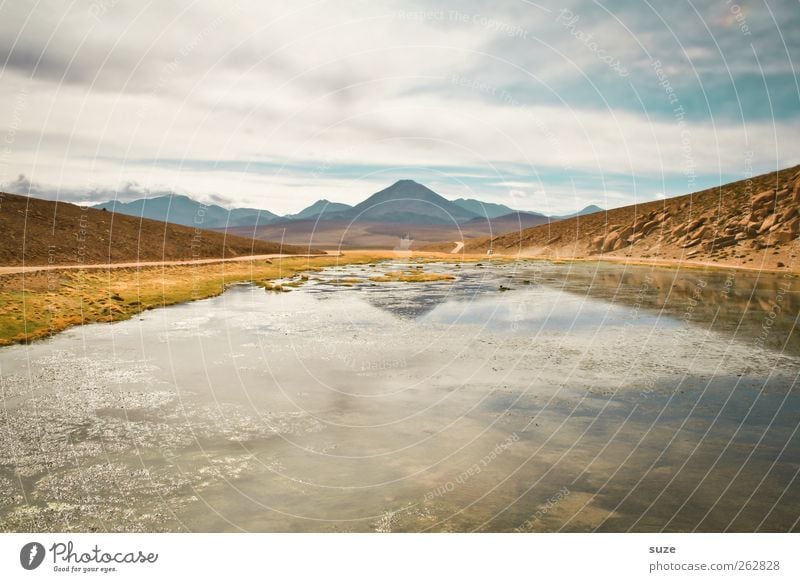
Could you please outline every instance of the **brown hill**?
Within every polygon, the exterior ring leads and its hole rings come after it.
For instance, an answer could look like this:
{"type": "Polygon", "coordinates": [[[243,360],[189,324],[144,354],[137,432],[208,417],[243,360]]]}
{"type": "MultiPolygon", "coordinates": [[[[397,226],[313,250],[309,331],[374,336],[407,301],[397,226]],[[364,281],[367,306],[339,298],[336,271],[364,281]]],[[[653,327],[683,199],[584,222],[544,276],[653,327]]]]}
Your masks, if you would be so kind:
{"type": "Polygon", "coordinates": [[[600,258],[636,258],[675,261],[713,262],[717,264],[775,269],[785,267],[800,271],[800,264],[795,264],[795,246],[800,228],[800,165],[790,168],[678,197],[625,207],[564,220],[496,237],[466,241],[464,252],[486,253],[490,248],[495,253],[567,258],[595,257],[600,258]]]}
{"type": "Polygon", "coordinates": [[[309,253],[308,247],[281,246],[277,243],[214,232],[78,206],[73,204],[43,200],[14,194],[0,193],[0,230],[3,240],[0,250],[0,265],[48,265],[100,264],[137,261],[161,261],[217,258],[279,253],[294,254],[309,253]]]}

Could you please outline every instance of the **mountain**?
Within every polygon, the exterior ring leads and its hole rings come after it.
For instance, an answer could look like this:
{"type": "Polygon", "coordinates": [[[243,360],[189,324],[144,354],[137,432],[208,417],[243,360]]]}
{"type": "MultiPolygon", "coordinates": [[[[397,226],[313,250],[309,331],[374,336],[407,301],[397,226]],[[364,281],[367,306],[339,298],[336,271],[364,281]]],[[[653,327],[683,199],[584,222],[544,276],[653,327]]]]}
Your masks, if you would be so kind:
{"type": "Polygon", "coordinates": [[[573,215],[571,216],[579,216],[591,214],[598,212],[603,212],[604,209],[596,205],[589,205],[573,215]]]}
{"type": "Polygon", "coordinates": [[[502,204],[484,202],[474,199],[459,198],[452,202],[475,214],[484,218],[496,218],[516,212],[516,210],[502,204]]]}
{"type": "Polygon", "coordinates": [[[281,220],[299,220],[314,219],[318,218],[322,220],[331,219],[331,215],[338,213],[345,212],[353,208],[352,206],[343,203],[331,202],[325,199],[322,199],[305,208],[296,214],[283,216],[281,220]]]}
{"type": "Polygon", "coordinates": [[[309,248],[283,246],[277,243],[204,230],[69,204],[13,194],[0,193],[0,228],[4,241],[0,248],[0,265],[42,265],[97,264],[144,261],[160,261],[231,257],[273,253],[300,254],[309,253],[309,248]]]}
{"type": "Polygon", "coordinates": [[[504,235],[466,241],[465,252],[486,253],[489,248],[498,253],[511,253],[524,255],[569,258],[600,256],[604,258],[641,259],[673,262],[687,260],[726,266],[744,266],[767,269],[791,269],[800,228],[800,165],[685,195],[566,219],[504,235]]]}
{"type": "MultiPolygon", "coordinates": [[[[534,212],[519,212],[502,204],[483,202],[476,199],[460,199],[450,201],[423,185],[411,180],[402,180],[374,194],[356,206],[321,199],[297,213],[280,216],[267,210],[248,208],[227,209],[218,205],[206,205],[186,196],[175,194],[140,199],[129,202],[111,201],[100,203],[91,208],[108,210],[121,214],[187,226],[221,230],[227,228],[252,227],[308,220],[386,222],[402,224],[454,224],[476,219],[491,222],[501,219],[495,228],[489,227],[489,232],[507,232],[522,224],[522,228],[547,222],[547,216],[534,212]]],[[[589,206],[575,214],[562,217],[551,217],[550,220],[559,220],[602,210],[595,206],[589,206]]]]}
{"type": "Polygon", "coordinates": [[[265,224],[279,219],[279,216],[266,210],[243,208],[227,209],[217,205],[205,205],[186,196],[174,194],[156,197],[140,199],[129,202],[110,201],[95,205],[91,208],[109,210],[117,213],[199,228],[222,228],[226,226],[252,226],[258,224],[265,224]]]}
{"type": "Polygon", "coordinates": [[[336,214],[336,218],[354,220],[417,224],[451,224],[476,218],[478,215],[446,199],[425,186],[411,180],[400,180],[387,188],[374,194],[348,211],[336,214]]]}
{"type": "Polygon", "coordinates": [[[599,207],[595,205],[589,205],[577,212],[572,214],[560,216],[554,216],[550,218],[553,220],[564,220],[580,216],[584,216],[592,214],[599,212],[604,212],[604,209],[599,207]]]}
{"type": "Polygon", "coordinates": [[[474,227],[479,227],[479,225],[488,225],[489,232],[500,234],[528,228],[548,223],[551,219],[544,215],[537,213],[514,211],[510,213],[488,219],[484,217],[477,218],[461,223],[461,228],[474,227]]]}

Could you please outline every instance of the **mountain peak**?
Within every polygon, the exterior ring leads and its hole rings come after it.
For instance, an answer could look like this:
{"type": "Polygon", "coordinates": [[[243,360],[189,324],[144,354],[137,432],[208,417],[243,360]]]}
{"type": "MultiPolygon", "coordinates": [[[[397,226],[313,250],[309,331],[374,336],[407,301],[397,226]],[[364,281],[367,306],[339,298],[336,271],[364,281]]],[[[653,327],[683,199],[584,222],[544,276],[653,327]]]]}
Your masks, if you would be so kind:
{"type": "Polygon", "coordinates": [[[286,215],[282,218],[290,220],[305,220],[314,218],[318,218],[322,219],[334,217],[339,213],[344,212],[352,208],[350,205],[342,203],[332,202],[327,199],[322,198],[298,212],[299,213],[286,215]]]}
{"type": "Polygon", "coordinates": [[[450,224],[475,218],[476,214],[451,202],[424,185],[410,179],[403,179],[374,194],[354,207],[353,216],[357,216],[362,220],[374,220],[386,222],[432,224],[450,224]]]}

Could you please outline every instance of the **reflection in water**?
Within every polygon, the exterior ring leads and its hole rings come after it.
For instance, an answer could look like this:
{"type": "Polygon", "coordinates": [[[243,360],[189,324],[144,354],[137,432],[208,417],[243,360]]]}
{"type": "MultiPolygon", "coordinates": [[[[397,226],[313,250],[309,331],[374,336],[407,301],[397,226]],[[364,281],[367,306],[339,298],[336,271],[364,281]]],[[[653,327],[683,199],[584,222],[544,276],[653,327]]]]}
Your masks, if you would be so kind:
{"type": "Polygon", "coordinates": [[[575,294],[621,303],[683,320],[743,341],[753,341],[756,346],[764,346],[795,354],[800,353],[800,336],[795,329],[800,307],[800,282],[791,274],[764,274],[739,270],[722,271],[691,269],[676,270],[642,266],[601,265],[583,266],[541,273],[540,283],[575,294]]]}
{"type": "MultiPolygon", "coordinates": [[[[374,272],[406,265],[329,269],[291,293],[275,294],[240,286],[217,298],[151,312],[134,321],[77,328],[38,344],[0,349],[3,406],[0,418],[0,527],[7,530],[216,531],[524,531],[797,530],[800,513],[798,410],[797,292],[795,279],[698,271],[524,262],[515,264],[461,265],[456,282],[373,284],[369,279],[374,272]]],[[[425,271],[449,271],[449,266],[425,265],[425,271]]]]}

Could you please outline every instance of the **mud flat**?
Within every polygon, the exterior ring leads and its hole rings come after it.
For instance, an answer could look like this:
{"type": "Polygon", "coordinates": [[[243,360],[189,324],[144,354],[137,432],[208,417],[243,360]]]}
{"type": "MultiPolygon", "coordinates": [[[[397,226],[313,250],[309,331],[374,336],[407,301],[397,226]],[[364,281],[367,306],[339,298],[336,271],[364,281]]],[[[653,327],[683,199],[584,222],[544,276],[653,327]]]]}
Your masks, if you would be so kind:
{"type": "Polygon", "coordinates": [[[293,272],[276,281],[286,292],[275,293],[245,282],[215,297],[146,312],[119,323],[78,326],[44,341],[0,348],[0,530],[22,531],[797,531],[800,514],[800,436],[798,432],[800,352],[793,323],[797,313],[798,283],[789,277],[525,261],[477,264],[368,263],[293,272]],[[413,283],[398,275],[418,270],[430,276],[413,283]]]}

